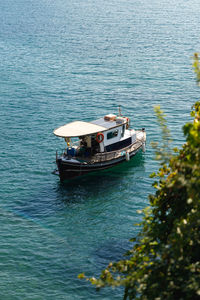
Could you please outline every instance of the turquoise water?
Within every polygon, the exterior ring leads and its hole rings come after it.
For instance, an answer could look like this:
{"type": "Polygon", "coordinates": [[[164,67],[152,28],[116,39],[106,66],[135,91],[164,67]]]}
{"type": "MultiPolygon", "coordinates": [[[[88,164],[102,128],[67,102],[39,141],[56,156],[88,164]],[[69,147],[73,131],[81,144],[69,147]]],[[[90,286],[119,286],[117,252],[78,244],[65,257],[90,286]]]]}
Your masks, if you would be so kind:
{"type": "Polygon", "coordinates": [[[97,291],[86,282],[77,279],[77,275],[84,271],[90,276],[99,274],[109,261],[121,258],[123,254],[130,246],[128,239],[136,235],[139,230],[134,224],[141,220],[141,216],[136,212],[148,204],[148,193],[152,191],[149,174],[157,169],[150,142],[160,140],[160,133],[153,111],[153,106],[159,103],[166,114],[175,145],[180,146],[184,140],[181,129],[184,123],[190,119],[189,114],[191,106],[199,98],[199,91],[195,84],[191,56],[200,49],[199,1],[167,0],[116,1],[44,0],[0,0],[0,53],[1,57],[0,90],[0,146],[1,152],[0,208],[0,299],[122,299],[122,289],[97,291]],[[93,175],[61,185],[58,178],[51,173],[55,167],[55,150],[63,148],[63,141],[53,136],[52,131],[57,127],[73,120],[92,120],[108,113],[116,113],[118,104],[122,105],[122,112],[131,118],[133,127],[137,128],[146,127],[148,137],[146,154],[140,153],[129,162],[108,171],[93,175]]]}

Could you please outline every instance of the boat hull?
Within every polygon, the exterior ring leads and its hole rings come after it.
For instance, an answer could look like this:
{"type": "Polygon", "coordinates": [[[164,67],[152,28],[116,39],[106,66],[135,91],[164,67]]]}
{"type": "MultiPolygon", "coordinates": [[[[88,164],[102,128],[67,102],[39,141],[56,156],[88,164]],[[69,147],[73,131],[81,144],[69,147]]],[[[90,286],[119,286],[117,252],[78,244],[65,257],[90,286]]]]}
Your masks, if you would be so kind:
{"type": "Polygon", "coordinates": [[[98,171],[105,170],[119,164],[126,160],[128,160],[134,156],[142,147],[142,145],[130,153],[129,154],[128,158],[125,153],[120,157],[106,161],[93,163],[88,163],[84,162],[82,163],[78,163],[72,159],[71,160],[67,159],[65,160],[63,157],[57,158],[56,163],[57,163],[58,171],[60,179],[62,182],[76,177],[85,175],[89,173],[98,171]]]}

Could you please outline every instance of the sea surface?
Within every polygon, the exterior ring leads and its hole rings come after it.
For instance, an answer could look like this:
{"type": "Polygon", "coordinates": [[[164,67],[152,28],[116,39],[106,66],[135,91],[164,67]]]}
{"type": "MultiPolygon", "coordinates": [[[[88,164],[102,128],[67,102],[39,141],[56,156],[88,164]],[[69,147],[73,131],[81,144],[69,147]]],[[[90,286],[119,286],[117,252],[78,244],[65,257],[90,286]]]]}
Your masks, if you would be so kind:
{"type": "Polygon", "coordinates": [[[137,235],[139,228],[135,224],[141,221],[142,215],[137,212],[148,205],[148,193],[154,193],[149,175],[158,168],[151,145],[151,141],[160,141],[161,133],[153,109],[154,105],[160,105],[166,114],[174,145],[180,147],[184,141],[182,127],[186,121],[190,121],[190,112],[192,104],[199,99],[200,91],[196,84],[192,66],[193,53],[200,50],[200,0],[120,0],[0,0],[0,181],[0,299],[9,300],[37,300],[122,299],[123,289],[106,289],[98,292],[89,283],[78,279],[77,275],[83,271],[89,276],[97,276],[109,262],[123,258],[123,253],[132,246],[129,239],[137,235]],[[64,148],[63,140],[55,137],[52,132],[56,128],[68,122],[79,120],[90,121],[109,113],[117,113],[120,104],[122,113],[130,118],[132,127],[138,129],[145,127],[147,132],[147,146],[146,153],[141,152],[130,161],[105,172],[95,174],[63,184],[51,173],[55,168],[55,152],[64,148]]]}

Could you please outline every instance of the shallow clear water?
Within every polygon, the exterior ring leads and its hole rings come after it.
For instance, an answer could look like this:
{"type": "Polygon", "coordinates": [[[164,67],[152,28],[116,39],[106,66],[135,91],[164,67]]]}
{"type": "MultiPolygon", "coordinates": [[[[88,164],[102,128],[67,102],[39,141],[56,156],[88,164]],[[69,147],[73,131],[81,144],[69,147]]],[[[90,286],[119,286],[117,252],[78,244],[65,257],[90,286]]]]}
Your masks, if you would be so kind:
{"type": "Polygon", "coordinates": [[[87,283],[76,278],[79,273],[85,271],[88,276],[97,275],[109,261],[121,258],[130,245],[128,240],[137,234],[138,229],[134,224],[142,219],[136,212],[148,204],[148,194],[153,191],[149,174],[157,169],[157,164],[154,160],[150,142],[160,140],[160,133],[153,111],[153,106],[159,103],[166,114],[175,145],[180,146],[184,140],[181,128],[188,119],[191,106],[199,98],[199,91],[195,84],[194,76],[191,66],[193,52],[200,50],[199,1],[195,0],[188,1],[178,0],[106,1],[22,0],[0,0],[0,69],[0,124],[1,128],[0,143],[1,154],[0,207],[0,299],[121,299],[122,289],[97,291],[87,283]],[[63,142],[51,134],[55,128],[73,120],[92,120],[108,113],[116,113],[118,104],[122,105],[122,112],[131,118],[133,127],[138,128],[146,127],[148,140],[146,154],[140,153],[128,163],[126,162],[112,169],[61,185],[58,178],[51,173],[55,167],[55,150],[63,148],[63,142]]]}

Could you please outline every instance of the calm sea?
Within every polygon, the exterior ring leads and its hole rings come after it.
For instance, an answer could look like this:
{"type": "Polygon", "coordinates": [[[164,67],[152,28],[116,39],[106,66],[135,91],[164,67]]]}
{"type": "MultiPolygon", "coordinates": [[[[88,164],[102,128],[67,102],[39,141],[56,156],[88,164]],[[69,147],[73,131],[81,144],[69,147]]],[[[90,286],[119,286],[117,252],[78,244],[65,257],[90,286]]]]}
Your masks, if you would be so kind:
{"type": "Polygon", "coordinates": [[[85,271],[88,276],[98,275],[109,261],[122,258],[124,253],[131,245],[127,240],[137,234],[139,229],[134,224],[141,220],[141,216],[136,211],[148,205],[148,194],[153,191],[149,174],[157,169],[150,141],[160,141],[160,132],[153,110],[153,106],[159,104],[166,113],[169,126],[176,146],[180,146],[184,140],[181,127],[190,119],[189,113],[191,106],[199,97],[191,65],[193,52],[200,50],[200,0],[150,0],[108,0],[0,0],[0,160],[0,299],[8,300],[23,299],[59,299],[75,300],[84,299],[122,299],[122,289],[108,289],[98,292],[86,282],[76,279],[79,273],[85,271]],[[52,131],[57,127],[73,120],[92,120],[108,113],[116,113],[119,103],[122,107],[122,112],[131,119],[133,128],[146,128],[148,137],[146,154],[140,153],[128,163],[127,162],[111,170],[73,181],[64,186],[59,183],[59,178],[51,174],[55,167],[55,151],[64,147],[63,141],[53,136],[52,131]]]}

